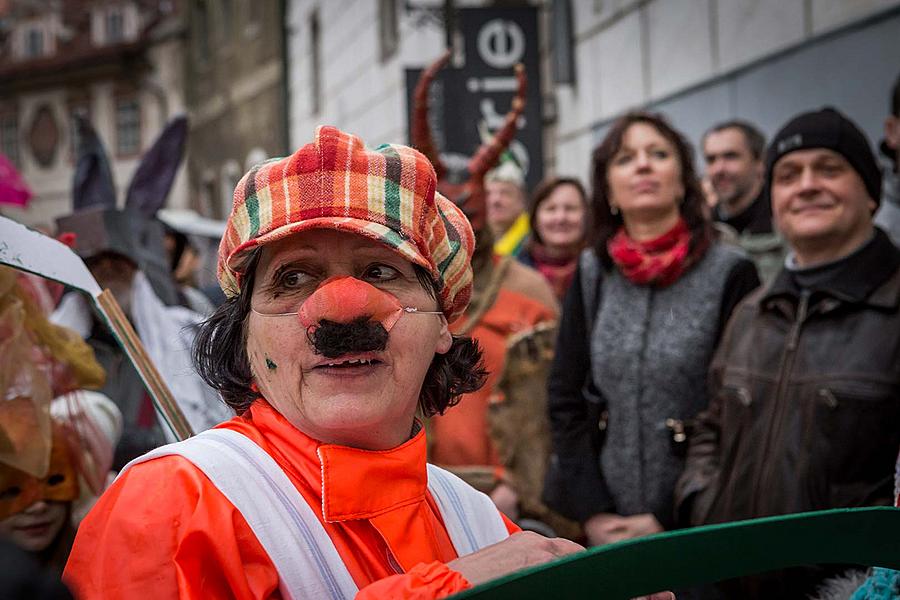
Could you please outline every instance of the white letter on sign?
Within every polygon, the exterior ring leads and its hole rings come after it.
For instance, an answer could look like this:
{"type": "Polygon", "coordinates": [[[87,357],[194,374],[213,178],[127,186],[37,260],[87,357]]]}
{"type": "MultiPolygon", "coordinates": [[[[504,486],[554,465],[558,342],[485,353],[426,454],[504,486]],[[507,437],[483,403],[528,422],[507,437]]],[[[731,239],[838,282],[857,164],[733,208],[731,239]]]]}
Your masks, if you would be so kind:
{"type": "Polygon", "coordinates": [[[525,49],[525,41],[524,34],[519,25],[512,21],[505,21],[501,19],[495,19],[485,24],[478,33],[477,44],[479,54],[485,63],[494,68],[501,69],[510,68],[522,59],[525,49]]]}

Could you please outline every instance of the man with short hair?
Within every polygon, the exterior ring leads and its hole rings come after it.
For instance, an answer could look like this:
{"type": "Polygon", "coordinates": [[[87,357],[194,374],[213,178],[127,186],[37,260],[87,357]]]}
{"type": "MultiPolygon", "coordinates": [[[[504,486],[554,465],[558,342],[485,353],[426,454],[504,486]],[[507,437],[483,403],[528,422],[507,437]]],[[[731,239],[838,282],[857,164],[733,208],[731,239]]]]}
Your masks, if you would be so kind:
{"type": "Polygon", "coordinates": [[[717,199],[714,214],[715,220],[735,230],[739,237],[739,244],[751,255],[764,281],[771,280],[780,267],[784,255],[781,237],[773,230],[771,207],[764,183],[765,167],[764,163],[765,137],[756,127],[746,121],[730,120],[714,125],[702,138],[703,153],[707,166],[706,176],[717,199]]]}
{"type": "Polygon", "coordinates": [[[762,133],[754,126],[744,121],[732,120],[715,125],[703,136],[703,152],[707,167],[707,175],[718,200],[715,212],[716,220],[726,223],[740,234],[746,231],[755,234],[772,232],[771,210],[763,188],[765,168],[763,158],[765,139],[762,133]]]}
{"type": "Polygon", "coordinates": [[[880,146],[883,157],[883,181],[882,204],[875,218],[876,224],[884,229],[892,239],[895,244],[900,245],[900,75],[892,87],[891,100],[891,112],[885,121],[884,128],[885,136],[880,146]]]}
{"type": "MultiPolygon", "coordinates": [[[[749,295],[731,316],[711,366],[709,409],[698,416],[683,475],[675,491],[679,517],[695,525],[830,508],[893,504],[893,469],[900,443],[900,266],[900,252],[884,232],[874,227],[872,217],[880,199],[881,175],[865,136],[848,118],[831,108],[796,116],[775,137],[768,151],[767,168],[774,221],[789,246],[789,256],[774,281],[749,295]]],[[[790,570],[726,583],[729,598],[803,598],[823,579],[836,571],[834,567],[790,570]]]]}

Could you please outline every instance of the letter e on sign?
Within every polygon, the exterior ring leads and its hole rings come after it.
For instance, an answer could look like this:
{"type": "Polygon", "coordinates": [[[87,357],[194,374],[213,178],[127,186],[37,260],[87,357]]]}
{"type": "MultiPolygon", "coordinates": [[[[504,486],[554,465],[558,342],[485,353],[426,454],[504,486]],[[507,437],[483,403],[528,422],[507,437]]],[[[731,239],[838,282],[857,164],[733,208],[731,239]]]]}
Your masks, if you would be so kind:
{"type": "Polygon", "coordinates": [[[523,31],[516,22],[499,19],[495,19],[486,23],[479,31],[477,41],[478,52],[484,62],[491,67],[499,69],[508,69],[521,60],[525,51],[525,39],[523,31]]]}

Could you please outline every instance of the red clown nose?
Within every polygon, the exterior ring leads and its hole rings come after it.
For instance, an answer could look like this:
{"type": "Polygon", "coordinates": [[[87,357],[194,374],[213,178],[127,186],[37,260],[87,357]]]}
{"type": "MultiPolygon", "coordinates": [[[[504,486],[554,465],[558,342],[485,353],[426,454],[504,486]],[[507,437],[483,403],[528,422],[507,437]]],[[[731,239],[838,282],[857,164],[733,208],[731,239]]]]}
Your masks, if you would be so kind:
{"type": "Polygon", "coordinates": [[[326,280],[300,307],[298,315],[302,325],[307,329],[323,320],[339,323],[349,323],[365,317],[371,321],[380,322],[386,331],[390,330],[400,317],[403,309],[396,297],[365,282],[350,276],[336,276],[326,280]]]}

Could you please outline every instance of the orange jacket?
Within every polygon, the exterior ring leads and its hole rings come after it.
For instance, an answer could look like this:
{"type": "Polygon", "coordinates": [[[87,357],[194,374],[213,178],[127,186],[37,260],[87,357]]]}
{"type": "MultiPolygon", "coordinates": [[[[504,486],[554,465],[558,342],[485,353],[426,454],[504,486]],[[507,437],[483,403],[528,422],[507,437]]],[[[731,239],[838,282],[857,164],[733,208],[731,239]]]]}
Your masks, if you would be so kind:
{"type": "MultiPolygon", "coordinates": [[[[136,465],[123,474],[101,498],[81,525],[63,577],[79,598],[251,599],[280,598],[277,571],[244,519],[197,467],[181,456],[167,456],[136,465]]],[[[358,598],[439,598],[470,587],[462,575],[444,565],[457,557],[434,500],[427,491],[424,431],[393,450],[373,452],[319,443],[300,432],[264,400],[257,400],[246,414],[219,425],[246,435],[272,456],[316,513],[360,590],[358,598]]],[[[510,533],[519,529],[504,518],[510,533]]]]}

